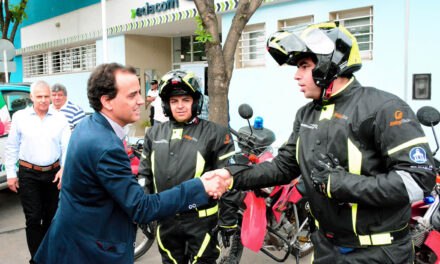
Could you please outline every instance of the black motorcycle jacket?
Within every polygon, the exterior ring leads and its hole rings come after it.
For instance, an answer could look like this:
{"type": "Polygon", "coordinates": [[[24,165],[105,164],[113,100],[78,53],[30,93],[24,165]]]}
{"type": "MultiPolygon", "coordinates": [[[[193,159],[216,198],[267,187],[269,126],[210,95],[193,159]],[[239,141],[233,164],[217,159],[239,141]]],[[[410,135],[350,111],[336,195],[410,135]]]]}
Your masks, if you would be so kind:
{"type": "Polygon", "coordinates": [[[391,244],[397,232],[406,231],[410,216],[411,201],[419,199],[430,193],[435,182],[433,167],[433,158],[425,135],[413,112],[407,104],[395,95],[369,87],[362,87],[353,77],[347,85],[335,94],[321,107],[312,102],[305,105],[297,113],[294,124],[294,129],[286,144],[280,148],[277,156],[270,162],[265,162],[249,168],[231,167],[227,169],[234,175],[234,188],[241,189],[257,188],[287,183],[302,174],[313,217],[317,226],[335,245],[353,247],[391,244]],[[330,195],[326,196],[314,189],[310,176],[311,171],[314,167],[314,161],[319,153],[327,154],[331,153],[339,160],[343,173],[331,174],[328,188],[330,195]]]}
{"type": "MultiPolygon", "coordinates": [[[[145,177],[146,181],[146,192],[151,193],[160,192],[171,188],[187,180],[199,177],[205,172],[226,166],[229,159],[235,152],[232,139],[227,128],[205,120],[196,118],[192,121],[185,124],[174,121],[170,121],[153,127],[149,129],[145,136],[142,155],[139,170],[139,175],[145,177]]],[[[234,210],[227,206],[223,206],[224,203],[220,203],[220,207],[222,223],[226,225],[234,225],[236,221],[236,212],[238,207],[234,210]]],[[[217,205],[217,200],[212,199],[210,204],[193,210],[207,209],[217,205]]],[[[221,200],[235,199],[233,195],[228,192],[222,196],[221,200]]],[[[235,202],[224,202],[228,205],[235,202]]]]}

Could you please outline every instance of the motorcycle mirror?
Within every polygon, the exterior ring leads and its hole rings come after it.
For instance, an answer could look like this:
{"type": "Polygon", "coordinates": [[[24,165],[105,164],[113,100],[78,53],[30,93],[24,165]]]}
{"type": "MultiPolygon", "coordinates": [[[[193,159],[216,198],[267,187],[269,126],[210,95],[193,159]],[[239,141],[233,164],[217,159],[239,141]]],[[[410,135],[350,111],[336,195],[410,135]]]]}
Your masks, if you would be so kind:
{"type": "Polygon", "coordinates": [[[429,127],[437,125],[440,121],[440,115],[439,111],[432,107],[428,106],[424,106],[417,111],[417,118],[421,124],[422,124],[429,127]]]}
{"type": "Polygon", "coordinates": [[[239,107],[238,111],[240,116],[245,119],[250,119],[253,115],[253,110],[251,106],[247,104],[241,104],[239,107]]]}

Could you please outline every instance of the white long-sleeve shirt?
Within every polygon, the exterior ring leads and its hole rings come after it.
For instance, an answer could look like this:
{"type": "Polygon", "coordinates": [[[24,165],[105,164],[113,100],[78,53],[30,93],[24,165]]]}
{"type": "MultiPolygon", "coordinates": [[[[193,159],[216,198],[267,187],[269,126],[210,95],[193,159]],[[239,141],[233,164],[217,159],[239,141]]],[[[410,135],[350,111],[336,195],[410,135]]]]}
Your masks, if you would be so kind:
{"type": "Polygon", "coordinates": [[[63,166],[65,161],[65,156],[71,132],[67,120],[63,114],[53,110],[49,109],[45,117],[42,119],[38,116],[33,107],[29,107],[15,113],[12,119],[11,127],[5,147],[5,162],[7,177],[8,179],[17,177],[15,165],[19,159],[40,166],[47,166],[52,164],[60,159],[60,165],[63,166]]]}

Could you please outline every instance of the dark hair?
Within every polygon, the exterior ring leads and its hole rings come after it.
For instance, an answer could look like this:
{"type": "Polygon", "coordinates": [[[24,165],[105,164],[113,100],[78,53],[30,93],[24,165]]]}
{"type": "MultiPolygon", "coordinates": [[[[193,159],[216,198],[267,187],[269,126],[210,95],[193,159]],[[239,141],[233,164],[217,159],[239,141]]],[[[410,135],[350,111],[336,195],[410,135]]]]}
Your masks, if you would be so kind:
{"type": "Polygon", "coordinates": [[[157,80],[153,80],[149,83],[152,85],[158,84],[158,81],[157,80]]]}
{"type": "Polygon", "coordinates": [[[116,81],[115,76],[116,71],[128,72],[129,73],[136,74],[135,68],[130,67],[126,67],[120,64],[116,63],[108,63],[97,66],[94,70],[88,80],[87,87],[87,94],[89,101],[90,106],[97,112],[101,111],[102,107],[101,100],[100,102],[101,97],[105,95],[112,99],[116,97],[117,93],[116,81]]]}

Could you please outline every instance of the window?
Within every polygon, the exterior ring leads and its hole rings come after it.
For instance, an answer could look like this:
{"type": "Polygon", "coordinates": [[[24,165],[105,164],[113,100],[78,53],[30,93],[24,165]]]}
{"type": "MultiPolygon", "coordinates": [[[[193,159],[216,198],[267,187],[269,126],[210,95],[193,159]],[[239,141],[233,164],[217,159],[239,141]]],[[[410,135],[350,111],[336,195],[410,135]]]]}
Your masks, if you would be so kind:
{"type": "Polygon", "coordinates": [[[48,74],[49,69],[48,66],[47,54],[36,54],[34,55],[28,56],[24,58],[24,72],[25,76],[32,76],[43,75],[48,74]]]}
{"type": "Polygon", "coordinates": [[[337,21],[353,34],[357,39],[362,59],[372,59],[373,41],[373,7],[365,7],[363,8],[353,9],[349,10],[339,11],[330,13],[330,19],[337,21]]]}
{"type": "Polygon", "coordinates": [[[32,104],[32,102],[29,97],[29,92],[13,91],[3,91],[3,96],[11,116],[17,111],[23,109],[32,104]]]}
{"type": "Polygon", "coordinates": [[[310,16],[306,16],[281,20],[278,21],[278,29],[281,30],[292,32],[299,32],[309,25],[314,23],[314,18],[311,14],[310,16]]]}
{"type": "MultiPolygon", "coordinates": [[[[207,60],[206,56],[205,47],[204,43],[196,41],[196,36],[185,36],[181,37],[173,37],[173,64],[187,63],[194,62],[203,62],[207,60]]],[[[176,66],[174,64],[174,69],[176,66]]]]}
{"type": "Polygon", "coordinates": [[[71,48],[66,48],[55,51],[50,51],[45,53],[32,55],[24,56],[24,76],[28,77],[60,73],[65,73],[83,71],[88,71],[92,69],[96,66],[96,45],[94,44],[87,45],[71,48]]]}
{"type": "Polygon", "coordinates": [[[265,66],[265,59],[264,61],[266,47],[265,42],[265,33],[264,24],[257,24],[251,25],[245,27],[243,31],[242,36],[239,42],[237,50],[238,54],[238,58],[236,60],[236,64],[238,68],[261,66],[265,66]]]}
{"type": "Polygon", "coordinates": [[[413,74],[413,99],[420,100],[427,100],[431,99],[431,74],[413,74]]]}

